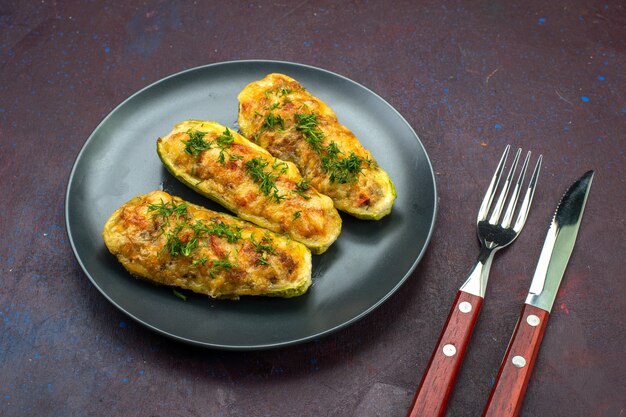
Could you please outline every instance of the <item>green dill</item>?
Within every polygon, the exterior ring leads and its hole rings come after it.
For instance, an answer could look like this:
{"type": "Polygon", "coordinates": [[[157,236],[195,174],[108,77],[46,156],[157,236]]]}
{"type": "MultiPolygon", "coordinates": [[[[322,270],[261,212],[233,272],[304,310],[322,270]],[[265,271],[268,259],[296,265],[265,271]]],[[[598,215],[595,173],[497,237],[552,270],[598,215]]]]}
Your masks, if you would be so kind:
{"type": "Polygon", "coordinates": [[[275,182],[279,175],[274,175],[273,172],[266,172],[264,169],[270,164],[261,157],[257,157],[249,160],[245,164],[245,169],[248,175],[252,178],[254,182],[258,184],[261,191],[265,196],[271,196],[278,203],[286,197],[279,195],[277,186],[275,182]]]}
{"type": "Polygon", "coordinates": [[[331,142],[325,149],[327,156],[333,159],[336,159],[338,154],[341,153],[341,152],[336,142],[332,141],[331,142]]]}
{"type": "Polygon", "coordinates": [[[265,91],[264,94],[267,99],[270,99],[271,95],[276,95],[279,97],[283,97],[292,93],[295,91],[289,88],[281,87],[283,88],[270,89],[265,91]]]}
{"type": "Polygon", "coordinates": [[[309,114],[295,113],[295,126],[296,130],[302,133],[305,139],[316,153],[321,154],[323,149],[322,144],[324,138],[324,134],[319,128],[317,122],[317,117],[314,113],[309,114]]]}
{"type": "Polygon", "coordinates": [[[269,261],[267,259],[267,254],[268,253],[264,252],[257,258],[256,264],[257,262],[257,265],[268,265],[269,263],[269,261]]]}
{"type": "Polygon", "coordinates": [[[234,142],[234,138],[230,130],[227,127],[224,132],[216,138],[217,147],[221,150],[218,156],[218,162],[223,165],[225,162],[225,150],[230,147],[233,142],[234,142]]]}
{"type": "Polygon", "coordinates": [[[177,204],[173,201],[165,203],[161,198],[161,202],[157,204],[152,203],[148,204],[148,212],[157,212],[152,214],[155,216],[159,216],[168,221],[170,216],[175,213],[177,219],[184,218],[188,218],[187,207],[186,203],[177,204]]]}
{"type": "Polygon", "coordinates": [[[274,103],[268,107],[267,106],[266,110],[271,111],[279,107],[280,106],[280,102],[276,102],[274,103]]]}
{"type": "Polygon", "coordinates": [[[323,146],[324,133],[318,128],[317,115],[311,114],[295,113],[295,127],[297,131],[301,132],[304,138],[314,151],[319,155],[323,171],[329,175],[329,182],[343,184],[356,181],[357,176],[362,170],[362,165],[364,162],[371,166],[371,160],[366,160],[352,152],[348,157],[340,159],[339,155],[343,153],[338,146],[336,142],[332,141],[327,146],[323,146]]]}
{"type": "Polygon", "coordinates": [[[193,260],[192,263],[193,266],[198,266],[196,265],[200,264],[204,265],[207,261],[207,257],[203,255],[202,257],[198,258],[193,260]]]}
{"type": "Polygon", "coordinates": [[[175,288],[172,289],[174,295],[184,301],[188,300],[187,299],[187,296],[186,296],[175,288]]]}
{"type": "Polygon", "coordinates": [[[218,237],[226,239],[230,243],[234,243],[241,239],[241,229],[239,226],[222,223],[214,223],[211,227],[209,233],[218,237]]]}
{"type": "Polygon", "coordinates": [[[302,178],[296,185],[296,189],[291,191],[297,194],[306,200],[309,200],[311,197],[305,194],[307,192],[306,191],[310,189],[310,183],[304,178],[302,178]]]}
{"type": "Polygon", "coordinates": [[[211,149],[211,143],[204,140],[204,137],[207,133],[191,129],[187,131],[189,138],[188,140],[181,140],[185,145],[184,152],[192,156],[196,157],[203,151],[211,149]]]}
{"type": "Polygon", "coordinates": [[[204,234],[217,236],[217,237],[226,239],[230,243],[234,243],[241,239],[241,229],[239,226],[226,224],[227,223],[217,222],[208,225],[198,219],[194,224],[190,225],[190,227],[194,232],[194,236],[201,238],[204,237],[204,234]]]}
{"type": "Polygon", "coordinates": [[[165,233],[166,242],[162,250],[169,252],[171,256],[175,257],[185,253],[189,254],[193,248],[192,249],[193,243],[189,246],[188,245],[189,242],[184,242],[180,239],[179,235],[183,228],[184,228],[184,224],[178,224],[173,230],[165,233]]]}
{"type": "Polygon", "coordinates": [[[270,112],[265,118],[263,122],[262,129],[265,130],[276,130],[277,127],[280,127],[281,130],[284,130],[284,119],[279,115],[275,115],[274,113],[270,112]]]}
{"type": "Polygon", "coordinates": [[[222,270],[226,269],[230,269],[236,265],[232,263],[228,260],[228,254],[225,259],[220,259],[214,260],[212,265],[210,269],[208,271],[209,275],[213,278],[215,278],[215,275],[222,270]]]}
{"type": "Polygon", "coordinates": [[[229,148],[232,143],[234,142],[234,138],[230,130],[231,129],[225,128],[225,131],[220,135],[216,138],[217,145],[222,149],[229,148]]]}
{"type": "Polygon", "coordinates": [[[275,159],[273,164],[272,167],[273,170],[278,170],[276,169],[280,168],[279,175],[281,175],[287,172],[288,170],[288,165],[286,162],[275,159]]]}
{"type": "Polygon", "coordinates": [[[300,218],[302,214],[301,211],[297,211],[293,214],[294,220],[296,220],[300,218]]]}
{"type": "Polygon", "coordinates": [[[336,182],[343,184],[351,182],[355,180],[357,175],[362,171],[361,165],[364,159],[352,152],[348,157],[341,159],[337,159],[333,162],[329,179],[331,183],[336,182]]]}
{"type": "Polygon", "coordinates": [[[267,254],[271,254],[275,255],[276,253],[275,249],[272,245],[273,242],[270,236],[266,233],[261,240],[262,241],[257,241],[254,234],[250,234],[250,240],[256,251],[260,255],[257,259],[256,263],[259,265],[266,265],[270,263],[267,259],[267,254]]]}

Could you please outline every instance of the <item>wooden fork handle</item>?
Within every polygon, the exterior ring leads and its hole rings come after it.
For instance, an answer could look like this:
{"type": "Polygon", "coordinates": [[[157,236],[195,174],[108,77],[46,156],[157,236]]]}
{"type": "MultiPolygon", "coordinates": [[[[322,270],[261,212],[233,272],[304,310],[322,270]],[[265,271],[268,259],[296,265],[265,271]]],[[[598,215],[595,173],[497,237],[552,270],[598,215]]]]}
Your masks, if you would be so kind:
{"type": "Polygon", "coordinates": [[[545,330],[549,316],[547,311],[531,305],[525,304],[506,352],[483,414],[482,417],[513,417],[518,415],[545,330]]]}
{"type": "Polygon", "coordinates": [[[483,302],[482,297],[459,291],[426,369],[424,375],[410,407],[407,417],[438,417],[443,415],[464,355],[483,302]]]}

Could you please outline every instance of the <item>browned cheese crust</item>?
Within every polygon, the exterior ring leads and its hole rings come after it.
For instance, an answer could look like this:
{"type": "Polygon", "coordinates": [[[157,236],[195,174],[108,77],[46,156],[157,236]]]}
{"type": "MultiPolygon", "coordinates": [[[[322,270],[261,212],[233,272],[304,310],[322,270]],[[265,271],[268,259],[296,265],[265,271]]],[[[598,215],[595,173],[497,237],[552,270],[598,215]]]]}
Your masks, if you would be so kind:
{"type": "Polygon", "coordinates": [[[311,184],[303,178],[293,163],[279,160],[262,148],[235,132],[218,123],[207,121],[189,120],[176,125],[170,133],[157,141],[158,154],[169,171],[184,183],[205,196],[210,198],[237,214],[241,218],[278,233],[287,233],[291,238],[304,244],[317,254],[324,252],[339,236],[341,229],[341,219],[330,198],[317,192],[311,184]]]}
{"type": "Polygon", "coordinates": [[[251,83],[240,92],[238,121],[242,134],[269,151],[274,156],[294,163],[317,190],[331,198],[338,209],[360,218],[377,220],[390,213],[395,199],[395,189],[388,175],[378,164],[370,152],[364,148],[354,134],[346,127],[339,123],[335,114],[324,102],[309,93],[299,82],[288,76],[274,73],[251,83]]]}
{"type": "Polygon", "coordinates": [[[105,224],[102,235],[109,250],[132,275],[148,280],[153,283],[179,287],[216,298],[237,298],[242,295],[258,295],[290,297],[305,293],[311,283],[311,253],[304,245],[231,216],[202,208],[160,191],[154,191],[130,200],[115,211],[105,224]]]}

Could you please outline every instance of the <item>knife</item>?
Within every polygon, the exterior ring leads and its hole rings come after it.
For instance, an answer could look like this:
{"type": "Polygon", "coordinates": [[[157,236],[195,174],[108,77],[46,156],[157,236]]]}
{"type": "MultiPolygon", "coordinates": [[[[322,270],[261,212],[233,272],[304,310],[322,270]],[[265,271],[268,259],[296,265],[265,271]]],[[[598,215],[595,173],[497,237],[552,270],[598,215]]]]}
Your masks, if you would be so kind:
{"type": "Polygon", "coordinates": [[[547,234],[531,284],[530,289],[511,340],[506,352],[482,416],[487,417],[513,417],[518,415],[553,304],[569,259],[574,246],[593,178],[594,172],[588,171],[568,188],[558,205],[547,234]]]}

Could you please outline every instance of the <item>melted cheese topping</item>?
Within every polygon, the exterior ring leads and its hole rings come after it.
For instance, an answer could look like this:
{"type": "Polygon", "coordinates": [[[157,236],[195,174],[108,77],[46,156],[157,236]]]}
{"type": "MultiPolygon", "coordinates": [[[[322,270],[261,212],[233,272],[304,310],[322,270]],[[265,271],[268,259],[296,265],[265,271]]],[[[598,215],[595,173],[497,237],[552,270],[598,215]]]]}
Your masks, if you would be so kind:
{"type": "Polygon", "coordinates": [[[244,88],[239,95],[239,111],[238,122],[242,133],[277,157],[294,163],[317,190],[331,198],[338,209],[363,219],[379,219],[390,213],[395,199],[395,190],[389,176],[376,162],[371,153],[362,146],[354,134],[346,127],[339,123],[335,114],[324,102],[310,94],[294,79],[282,74],[269,74],[264,79],[253,82],[244,88]],[[314,120],[307,132],[302,120],[307,117],[314,120]],[[351,162],[352,170],[337,170],[338,165],[347,166],[351,162]]]}
{"type": "Polygon", "coordinates": [[[154,283],[175,286],[220,298],[236,298],[242,295],[263,295],[289,297],[304,293],[311,284],[311,253],[304,245],[228,215],[208,210],[183,201],[164,192],[156,191],[136,197],[116,210],[106,223],[103,232],[104,241],[109,250],[131,274],[148,280],[154,283]],[[179,211],[172,211],[171,207],[178,207],[179,211]]]}
{"type": "Polygon", "coordinates": [[[302,187],[305,182],[294,164],[277,159],[265,150],[233,131],[217,123],[191,120],[179,124],[166,136],[157,141],[158,153],[166,167],[180,180],[195,190],[221,204],[244,219],[278,233],[286,233],[292,238],[306,245],[315,253],[322,253],[337,239],[341,230],[341,219],[330,198],[317,192],[312,186],[302,187]],[[190,140],[199,133],[202,137],[201,143],[208,144],[208,148],[191,155],[190,140]],[[228,143],[218,141],[228,135],[228,143]]]}

